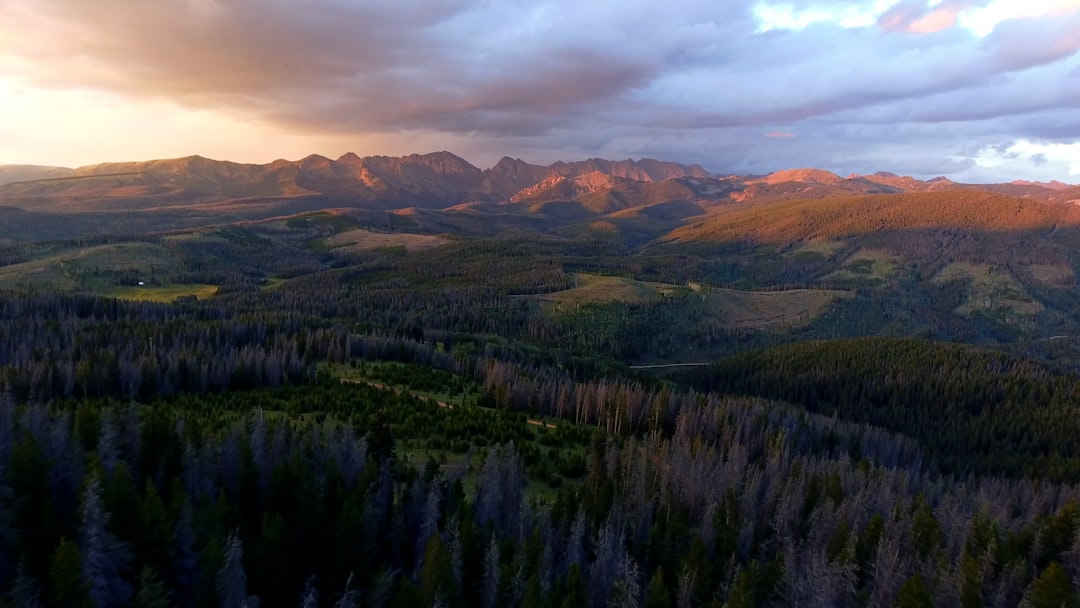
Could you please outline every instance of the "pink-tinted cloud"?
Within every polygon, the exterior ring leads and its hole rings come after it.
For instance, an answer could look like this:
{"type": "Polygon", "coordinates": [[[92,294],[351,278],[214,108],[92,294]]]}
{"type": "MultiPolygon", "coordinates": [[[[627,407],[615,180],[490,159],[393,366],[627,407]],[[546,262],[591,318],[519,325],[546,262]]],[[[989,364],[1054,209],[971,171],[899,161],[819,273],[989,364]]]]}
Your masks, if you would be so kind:
{"type": "Polygon", "coordinates": [[[878,25],[886,31],[915,33],[916,34],[931,34],[950,29],[956,25],[961,12],[975,3],[971,0],[947,0],[933,7],[929,6],[925,0],[911,0],[898,3],[887,11],[879,18],[878,25]]]}
{"type": "Polygon", "coordinates": [[[952,27],[956,24],[961,7],[955,6],[943,6],[921,17],[910,24],[908,31],[913,33],[924,34],[934,33],[948,29],[952,27]]]}
{"type": "Polygon", "coordinates": [[[771,131],[766,133],[765,137],[775,139],[793,139],[797,136],[794,133],[786,131],[771,131]]]}

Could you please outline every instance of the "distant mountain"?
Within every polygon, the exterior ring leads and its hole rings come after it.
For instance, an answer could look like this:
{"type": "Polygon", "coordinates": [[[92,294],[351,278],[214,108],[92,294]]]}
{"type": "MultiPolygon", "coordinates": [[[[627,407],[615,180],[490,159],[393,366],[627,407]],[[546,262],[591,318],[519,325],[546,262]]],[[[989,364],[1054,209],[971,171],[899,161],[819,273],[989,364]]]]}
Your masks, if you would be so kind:
{"type": "Polygon", "coordinates": [[[1032,186],[1054,190],[1065,190],[1073,187],[1073,186],[1054,180],[1047,182],[1035,182],[1024,180],[1015,180],[1009,183],[1014,185],[1025,186],[1032,186]]]}
{"type": "Polygon", "coordinates": [[[489,170],[481,170],[448,151],[400,157],[375,156],[363,157],[348,153],[335,161],[315,154],[298,161],[279,160],[265,165],[231,163],[195,156],[178,159],[101,164],[74,169],[13,166],[0,168],[5,184],[0,186],[0,203],[49,212],[124,211],[236,200],[322,197],[335,204],[390,209],[410,207],[442,209],[467,201],[498,202],[509,200],[523,190],[541,188],[541,183],[592,176],[600,176],[646,182],[660,181],[675,177],[710,177],[701,167],[661,162],[650,159],[617,161],[594,159],[572,163],[558,163],[545,167],[505,158],[489,170]]]}
{"type": "Polygon", "coordinates": [[[0,185],[14,182],[65,177],[71,174],[74,170],[67,168],[59,167],[28,165],[4,165],[0,167],[0,185]]]}

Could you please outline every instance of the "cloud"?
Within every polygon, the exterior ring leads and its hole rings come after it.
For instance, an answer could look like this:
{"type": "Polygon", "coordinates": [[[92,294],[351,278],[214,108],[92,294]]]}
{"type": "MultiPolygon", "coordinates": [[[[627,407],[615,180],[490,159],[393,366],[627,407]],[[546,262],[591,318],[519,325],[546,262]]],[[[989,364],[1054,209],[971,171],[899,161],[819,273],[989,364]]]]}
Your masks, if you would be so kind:
{"type": "Polygon", "coordinates": [[[881,15],[877,24],[886,31],[903,32],[919,34],[930,34],[943,31],[953,27],[957,24],[960,13],[969,8],[975,3],[969,0],[946,0],[931,7],[925,0],[901,1],[881,15]]]}
{"type": "Polygon", "coordinates": [[[32,7],[29,2],[0,24],[3,31],[14,33],[14,54],[33,59],[20,76],[38,86],[103,88],[132,96],[165,97],[193,107],[225,107],[305,128],[386,130],[432,128],[453,132],[538,133],[565,123],[565,117],[595,102],[618,103],[669,65],[690,63],[726,32],[714,23],[731,21],[731,11],[701,9],[703,20],[654,19],[663,12],[638,10],[614,19],[596,3],[567,12],[566,6],[550,11],[522,9],[512,2],[471,3],[452,0],[378,3],[314,0],[299,11],[296,4],[279,0],[209,0],[148,3],[137,0],[105,0],[92,6],[80,0],[59,0],[32,7]],[[641,30],[645,46],[627,45],[619,26],[641,30]],[[675,32],[677,40],[653,29],[675,32]]]}
{"type": "Polygon", "coordinates": [[[964,24],[1000,4],[989,0],[893,1],[793,0],[785,3],[791,27],[763,27],[763,9],[781,4],[750,1],[675,0],[667,5],[641,0],[548,1],[542,4],[497,0],[401,0],[386,3],[355,0],[181,0],[166,2],[138,0],[8,0],[0,14],[0,80],[38,91],[92,91],[144,109],[178,105],[192,112],[210,112],[302,136],[382,142],[388,149],[451,148],[485,159],[510,154],[540,162],[566,156],[654,156],[702,163],[713,169],[764,172],[788,166],[827,165],[842,172],[917,169],[935,174],[972,169],[971,148],[1024,139],[1071,142],[1080,138],[1075,109],[1080,103],[1080,9],[1055,4],[1052,13],[1001,17],[984,33],[964,24]]]}

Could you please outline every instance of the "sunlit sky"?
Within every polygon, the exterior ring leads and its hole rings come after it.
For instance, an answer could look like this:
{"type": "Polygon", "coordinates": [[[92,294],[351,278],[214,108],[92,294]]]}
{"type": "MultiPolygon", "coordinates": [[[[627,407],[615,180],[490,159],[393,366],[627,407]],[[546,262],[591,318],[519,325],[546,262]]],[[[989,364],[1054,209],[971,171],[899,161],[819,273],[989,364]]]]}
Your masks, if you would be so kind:
{"type": "Polygon", "coordinates": [[[843,174],[888,171],[924,178],[945,175],[957,181],[1080,180],[1080,0],[762,0],[556,0],[541,3],[512,0],[168,0],[0,0],[0,164],[86,165],[102,162],[201,155],[218,159],[262,163],[316,153],[335,158],[346,152],[396,155],[447,149],[484,168],[506,155],[537,163],[598,157],[615,159],[648,157],[699,164],[716,173],[765,173],[785,168],[817,167],[843,174]]]}

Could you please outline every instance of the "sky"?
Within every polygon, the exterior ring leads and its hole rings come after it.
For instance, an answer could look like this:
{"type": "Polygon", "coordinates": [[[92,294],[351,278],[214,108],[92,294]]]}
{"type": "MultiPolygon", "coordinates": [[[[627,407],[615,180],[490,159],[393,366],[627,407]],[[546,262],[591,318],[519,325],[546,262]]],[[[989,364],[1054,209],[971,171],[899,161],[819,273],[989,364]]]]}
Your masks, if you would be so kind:
{"type": "Polygon", "coordinates": [[[1080,0],[554,0],[547,2],[504,0],[0,0],[0,163],[70,166],[197,155],[254,164],[318,154],[398,155],[449,150],[484,168],[506,155],[539,164],[597,157],[612,159],[648,157],[700,165],[718,174],[762,174],[787,168],[816,167],[846,175],[885,171],[927,179],[941,174],[961,182],[1080,180],[1080,0]]]}

